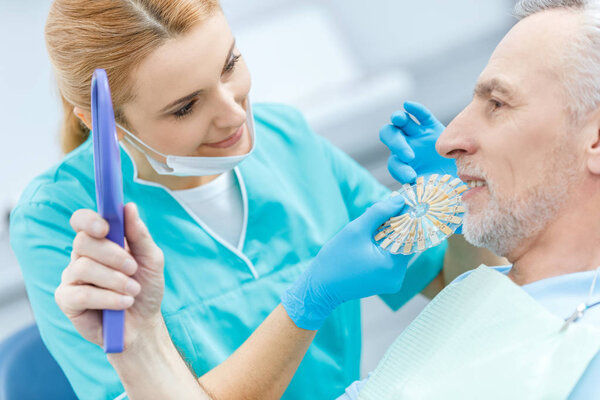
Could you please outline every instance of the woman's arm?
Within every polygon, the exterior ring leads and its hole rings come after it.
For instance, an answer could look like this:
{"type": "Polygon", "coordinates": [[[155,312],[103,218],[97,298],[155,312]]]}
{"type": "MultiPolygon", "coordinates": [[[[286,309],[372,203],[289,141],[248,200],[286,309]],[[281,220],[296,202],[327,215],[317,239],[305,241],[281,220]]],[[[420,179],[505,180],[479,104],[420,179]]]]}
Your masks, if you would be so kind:
{"type": "Polygon", "coordinates": [[[322,248],[318,255],[294,284],[283,295],[282,302],[240,348],[225,361],[197,381],[172,344],[160,312],[164,283],[162,253],[153,241],[132,204],[125,207],[125,231],[129,252],[105,239],[107,227],[101,232],[94,232],[91,228],[100,217],[89,210],[80,210],[73,215],[71,224],[81,239],[74,241],[72,261],[66,269],[57,292],[57,302],[83,336],[97,344],[102,345],[100,309],[126,309],[125,350],[120,354],[111,354],[107,357],[120,377],[130,399],[166,398],[206,399],[209,394],[214,400],[279,399],[285,390],[319,328],[333,310],[343,302],[386,292],[396,292],[402,284],[410,257],[390,254],[372,241],[373,234],[384,221],[400,212],[403,206],[402,198],[396,197],[376,204],[342,230],[322,248]],[[123,295],[132,276],[141,286],[130,293],[135,299],[123,295]],[[132,256],[136,260],[137,268],[126,267],[132,256]]]}
{"type": "Polygon", "coordinates": [[[107,354],[108,359],[119,376],[127,394],[130,400],[145,399],[187,399],[212,400],[207,393],[198,383],[195,377],[181,357],[172,342],[163,320],[145,331],[121,353],[107,354]]]}
{"type": "Polygon", "coordinates": [[[281,306],[277,307],[263,323],[240,348],[225,361],[198,380],[182,358],[171,340],[160,311],[164,285],[162,253],[152,240],[134,205],[127,204],[124,211],[127,251],[104,238],[109,228],[94,211],[80,209],[71,217],[71,225],[77,234],[70,263],[64,271],[61,284],[56,291],[56,301],[81,335],[95,344],[102,345],[101,309],[126,309],[125,345],[123,352],[106,355],[119,376],[130,400],[155,398],[166,399],[277,399],[281,397],[317,332],[298,328],[281,306]],[[129,292],[125,289],[133,277],[141,287],[129,292]]]}
{"type": "Polygon", "coordinates": [[[136,341],[121,354],[109,354],[108,359],[119,375],[130,400],[155,398],[168,399],[229,400],[280,399],[317,332],[298,328],[288,316],[281,304],[271,314],[240,348],[224,362],[197,380],[192,371],[187,366],[172,343],[164,323],[156,325],[139,336],[136,341]]]}
{"type": "Polygon", "coordinates": [[[237,351],[232,354],[227,360],[200,378],[199,382],[207,391],[213,395],[215,400],[238,399],[280,399],[292,378],[317,332],[298,328],[290,318],[283,307],[279,305],[237,351]]]}

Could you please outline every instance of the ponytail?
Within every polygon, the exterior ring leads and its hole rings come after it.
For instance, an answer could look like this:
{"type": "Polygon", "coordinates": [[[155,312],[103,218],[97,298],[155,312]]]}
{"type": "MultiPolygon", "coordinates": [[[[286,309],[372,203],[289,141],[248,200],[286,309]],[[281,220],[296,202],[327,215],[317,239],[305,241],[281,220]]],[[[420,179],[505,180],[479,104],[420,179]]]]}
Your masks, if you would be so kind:
{"type": "Polygon", "coordinates": [[[69,153],[83,143],[89,137],[89,131],[87,128],[74,113],[73,108],[74,106],[67,101],[61,93],[61,97],[63,108],[63,118],[60,130],[60,140],[63,153],[69,153]]]}

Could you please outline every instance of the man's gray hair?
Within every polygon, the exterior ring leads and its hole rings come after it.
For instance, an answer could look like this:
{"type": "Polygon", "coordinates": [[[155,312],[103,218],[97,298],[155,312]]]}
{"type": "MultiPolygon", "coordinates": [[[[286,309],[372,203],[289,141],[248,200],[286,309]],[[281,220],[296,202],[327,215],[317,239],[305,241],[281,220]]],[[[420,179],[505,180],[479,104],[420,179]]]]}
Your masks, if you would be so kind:
{"type": "Polygon", "coordinates": [[[567,93],[568,109],[575,122],[579,122],[590,112],[600,106],[600,0],[519,0],[514,9],[514,14],[520,20],[537,13],[548,10],[559,9],[581,13],[583,20],[580,34],[573,42],[571,48],[566,55],[566,68],[564,72],[563,81],[567,93]]]}

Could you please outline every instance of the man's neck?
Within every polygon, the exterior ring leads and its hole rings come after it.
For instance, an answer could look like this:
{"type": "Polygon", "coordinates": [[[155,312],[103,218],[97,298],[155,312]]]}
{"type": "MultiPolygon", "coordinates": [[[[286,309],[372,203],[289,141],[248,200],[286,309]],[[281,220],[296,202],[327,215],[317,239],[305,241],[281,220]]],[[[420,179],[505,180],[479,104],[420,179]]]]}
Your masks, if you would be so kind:
{"type": "Polygon", "coordinates": [[[531,239],[524,241],[523,245],[506,258],[514,264],[508,276],[517,284],[523,285],[547,278],[571,273],[597,269],[600,264],[600,216],[597,199],[591,195],[586,201],[579,201],[577,206],[569,205],[562,210],[559,217],[550,223],[531,239]]]}

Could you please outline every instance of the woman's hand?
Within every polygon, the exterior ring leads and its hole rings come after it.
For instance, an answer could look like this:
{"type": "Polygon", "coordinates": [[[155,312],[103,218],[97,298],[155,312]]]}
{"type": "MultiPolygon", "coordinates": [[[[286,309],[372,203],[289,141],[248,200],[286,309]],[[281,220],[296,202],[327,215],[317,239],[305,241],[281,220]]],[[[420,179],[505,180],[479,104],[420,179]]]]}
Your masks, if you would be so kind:
{"type": "Polygon", "coordinates": [[[102,309],[125,310],[125,329],[124,346],[125,350],[134,342],[138,334],[147,329],[153,329],[162,323],[160,307],[164,291],[164,260],[163,253],[153,241],[145,225],[140,218],[135,204],[130,203],[124,206],[125,249],[106,238],[109,228],[108,223],[96,212],[86,209],[77,210],[71,217],[70,224],[77,234],[73,242],[71,261],[63,272],[61,282],[55,293],[56,302],[82,336],[93,343],[103,346],[102,323],[102,309]]]}
{"type": "Polygon", "coordinates": [[[436,174],[448,174],[457,176],[455,160],[443,157],[437,153],[435,146],[437,140],[445,128],[428,109],[419,103],[411,102],[404,102],[404,110],[396,111],[391,118],[391,124],[385,125],[380,131],[380,139],[391,151],[388,163],[388,170],[395,179],[401,183],[414,183],[417,176],[436,174]]]}
{"type": "Polygon", "coordinates": [[[412,257],[399,254],[393,255],[375,243],[373,237],[378,227],[391,217],[399,215],[404,206],[403,196],[396,196],[380,202],[372,206],[359,217],[350,223],[328,242],[324,245],[309,267],[282,296],[282,303],[288,314],[298,327],[310,330],[317,330],[333,310],[342,303],[347,301],[385,293],[394,293],[400,290],[404,279],[408,262],[412,257]]]}

